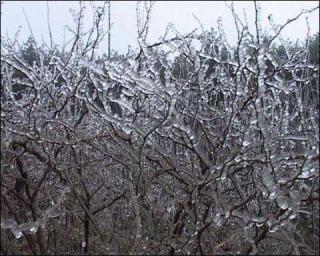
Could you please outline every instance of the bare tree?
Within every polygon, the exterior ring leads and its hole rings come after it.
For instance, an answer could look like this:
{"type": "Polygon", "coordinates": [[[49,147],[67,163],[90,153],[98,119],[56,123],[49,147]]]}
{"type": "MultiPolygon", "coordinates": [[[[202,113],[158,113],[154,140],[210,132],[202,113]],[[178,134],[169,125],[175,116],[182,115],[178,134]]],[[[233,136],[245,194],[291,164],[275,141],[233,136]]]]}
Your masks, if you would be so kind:
{"type": "Polygon", "coordinates": [[[111,1],[108,1],[108,57],[110,60],[111,52],[111,43],[110,45],[111,41],[111,10],[110,12],[111,8],[111,1]]]}
{"type": "Polygon", "coordinates": [[[172,25],[168,26],[167,32],[159,42],[148,43],[147,39],[153,2],[139,2],[137,6],[138,52],[128,52],[126,56],[110,56],[110,1],[108,1],[108,59],[97,61],[96,52],[105,35],[103,24],[107,2],[102,7],[96,8],[91,30],[83,31],[84,6],[73,12],[74,28],[69,28],[74,40],[63,46],[64,52],[52,48],[53,42],[46,48],[36,47],[37,61],[27,62],[17,40],[2,40],[1,55],[1,206],[1,227],[2,253],[65,254],[247,254],[251,253],[312,254],[319,252],[319,97],[319,63],[310,63],[309,47],[293,46],[281,38],[281,30],[304,14],[315,10],[305,10],[281,26],[275,25],[270,16],[270,22],[274,29],[271,34],[264,34],[261,25],[261,9],[255,1],[255,33],[250,32],[245,20],[241,20],[230,4],[238,36],[237,44],[233,47],[227,42],[221,18],[217,21],[217,30],[206,31],[202,25],[201,33],[196,30],[183,35],[172,25]],[[174,33],[174,37],[168,38],[169,31],[174,33]]]}

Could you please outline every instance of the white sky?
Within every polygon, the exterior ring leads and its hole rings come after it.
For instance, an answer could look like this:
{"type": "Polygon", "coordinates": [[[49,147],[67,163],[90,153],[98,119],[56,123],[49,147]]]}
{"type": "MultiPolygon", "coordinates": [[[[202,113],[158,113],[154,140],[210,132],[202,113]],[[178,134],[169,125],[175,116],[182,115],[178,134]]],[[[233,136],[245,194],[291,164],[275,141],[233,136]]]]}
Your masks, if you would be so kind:
{"type": "MultiPolygon", "coordinates": [[[[153,42],[158,40],[164,33],[168,23],[173,23],[180,33],[186,33],[191,31],[195,28],[200,28],[198,22],[193,18],[193,14],[199,19],[206,29],[214,28],[217,29],[217,20],[220,15],[222,18],[227,38],[231,44],[235,42],[236,38],[235,28],[230,10],[228,9],[223,1],[159,1],[154,4],[148,38],[148,42],[153,42]]],[[[20,25],[19,41],[25,40],[30,34],[25,17],[23,13],[23,7],[27,15],[34,34],[37,40],[41,41],[42,36],[48,43],[47,14],[47,1],[3,1],[1,20],[1,35],[13,38],[20,25]]],[[[136,1],[111,1],[111,20],[113,24],[112,29],[111,48],[123,53],[127,51],[128,45],[137,46],[136,39],[137,35],[136,28],[136,1]]],[[[283,24],[286,20],[295,16],[303,9],[308,9],[318,6],[318,1],[261,1],[263,28],[268,30],[270,27],[267,18],[269,14],[273,14],[274,21],[279,24],[283,24]]],[[[69,11],[70,8],[79,9],[79,4],[75,1],[49,1],[50,13],[50,20],[52,32],[55,43],[62,44],[65,25],[73,26],[72,17],[69,11]]],[[[291,24],[283,31],[282,36],[293,40],[305,38],[307,31],[306,19],[307,15],[310,25],[311,35],[319,31],[319,8],[316,11],[311,14],[301,16],[299,20],[291,24]]],[[[243,9],[246,8],[247,19],[252,29],[254,28],[254,5],[253,1],[235,1],[234,5],[240,17],[243,17],[243,9]]],[[[84,26],[88,28],[92,19],[92,12],[90,2],[85,1],[86,11],[84,26]]],[[[106,38],[100,47],[100,52],[106,52],[107,48],[107,40],[106,38]]],[[[96,7],[104,3],[96,1],[96,7]]],[[[107,18],[104,22],[107,29],[107,18]]],[[[66,39],[69,32],[66,30],[66,39]]]]}

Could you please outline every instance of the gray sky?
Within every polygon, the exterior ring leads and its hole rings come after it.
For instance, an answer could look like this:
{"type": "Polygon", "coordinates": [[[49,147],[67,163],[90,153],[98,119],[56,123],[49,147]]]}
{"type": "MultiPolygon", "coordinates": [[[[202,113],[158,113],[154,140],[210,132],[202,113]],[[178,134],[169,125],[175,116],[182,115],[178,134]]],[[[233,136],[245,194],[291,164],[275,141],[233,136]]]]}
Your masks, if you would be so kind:
{"type": "MultiPolygon", "coordinates": [[[[235,28],[230,10],[228,9],[223,1],[159,1],[154,4],[148,38],[148,42],[157,41],[164,33],[168,23],[173,23],[179,32],[184,33],[189,32],[195,28],[200,28],[198,22],[193,18],[193,14],[199,19],[206,29],[217,28],[217,19],[221,15],[227,38],[232,45],[236,39],[235,28]]],[[[19,40],[23,42],[30,34],[23,11],[23,7],[37,40],[41,40],[42,36],[48,43],[47,14],[47,5],[46,1],[5,1],[2,7],[1,26],[1,35],[12,38],[21,25],[21,30],[19,34],[19,40]]],[[[117,1],[111,3],[111,17],[113,25],[112,30],[111,47],[122,53],[126,52],[128,45],[137,46],[136,39],[137,35],[136,28],[136,1],[117,1]]],[[[295,16],[303,9],[309,9],[318,5],[318,1],[261,1],[262,13],[262,23],[264,29],[270,29],[267,17],[272,13],[274,21],[279,24],[283,24],[286,20],[295,16]]],[[[49,1],[50,13],[50,20],[54,41],[58,44],[62,44],[65,25],[72,26],[72,17],[69,11],[70,8],[79,9],[79,4],[75,1],[49,1]]],[[[294,40],[298,38],[304,39],[307,33],[306,16],[308,16],[311,32],[313,34],[319,31],[319,9],[312,14],[304,15],[285,29],[282,34],[285,39],[288,38],[294,40]]],[[[247,15],[247,19],[253,32],[254,26],[254,6],[253,1],[235,1],[234,5],[240,17],[243,17],[243,9],[245,8],[247,15]]],[[[86,1],[86,11],[84,27],[88,29],[92,19],[92,12],[90,2],[86,1]]],[[[100,52],[106,52],[107,46],[106,38],[100,47],[100,52]]],[[[104,3],[102,2],[95,2],[96,7],[104,3]]],[[[69,31],[66,31],[66,39],[68,36],[69,31]]],[[[104,25],[107,27],[107,18],[104,25]]]]}

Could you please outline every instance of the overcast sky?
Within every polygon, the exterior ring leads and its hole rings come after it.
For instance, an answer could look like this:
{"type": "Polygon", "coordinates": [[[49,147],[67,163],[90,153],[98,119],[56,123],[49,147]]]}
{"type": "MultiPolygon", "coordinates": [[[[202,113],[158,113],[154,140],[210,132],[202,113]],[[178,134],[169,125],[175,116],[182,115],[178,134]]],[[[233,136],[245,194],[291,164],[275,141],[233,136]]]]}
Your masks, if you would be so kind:
{"type": "MultiPolygon", "coordinates": [[[[223,1],[159,1],[154,4],[148,38],[148,42],[157,41],[164,33],[168,23],[173,23],[179,32],[184,33],[189,32],[195,28],[199,28],[198,22],[193,18],[193,14],[199,19],[206,29],[217,28],[217,19],[221,15],[227,38],[231,44],[235,42],[236,38],[235,29],[230,11],[223,1]]],[[[21,25],[19,36],[20,41],[25,40],[30,34],[23,11],[24,9],[37,40],[41,40],[42,36],[45,40],[48,40],[47,18],[47,1],[3,1],[1,20],[1,35],[12,37],[21,25]]],[[[126,52],[128,45],[137,46],[136,39],[137,35],[136,28],[136,1],[112,1],[111,6],[111,19],[113,24],[112,29],[111,47],[122,53],[126,52]]],[[[318,5],[318,1],[261,1],[262,13],[262,20],[264,29],[270,29],[267,17],[269,14],[273,14],[273,18],[276,23],[283,24],[286,20],[295,16],[303,9],[309,9],[318,5]]],[[[70,8],[79,9],[79,4],[75,1],[49,1],[50,13],[50,19],[54,41],[58,44],[62,44],[65,25],[72,26],[72,17],[69,11],[70,8]]],[[[308,16],[311,32],[313,34],[319,31],[319,9],[313,13],[301,16],[301,18],[290,25],[284,30],[282,34],[284,38],[289,38],[293,40],[305,38],[307,32],[306,17],[308,16]]],[[[253,1],[235,1],[234,5],[240,17],[243,17],[243,9],[246,10],[248,22],[253,30],[254,26],[254,5],[253,1]]],[[[87,29],[92,19],[92,12],[90,2],[86,1],[86,12],[84,24],[87,29]]],[[[106,52],[107,46],[107,39],[100,45],[100,52],[106,52]]],[[[104,3],[102,2],[95,2],[96,7],[104,3]]],[[[107,28],[107,18],[105,24],[107,28]]]]}

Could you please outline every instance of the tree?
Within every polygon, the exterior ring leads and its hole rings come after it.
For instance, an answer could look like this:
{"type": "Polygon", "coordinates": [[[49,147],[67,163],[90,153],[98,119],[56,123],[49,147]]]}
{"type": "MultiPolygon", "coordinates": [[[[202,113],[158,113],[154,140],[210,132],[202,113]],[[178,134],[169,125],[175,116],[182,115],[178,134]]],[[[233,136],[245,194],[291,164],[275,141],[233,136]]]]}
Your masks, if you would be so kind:
{"type": "Polygon", "coordinates": [[[239,35],[237,44],[233,48],[226,42],[220,19],[217,31],[192,32],[184,35],[169,26],[175,36],[150,44],[146,42],[151,15],[152,3],[138,3],[137,12],[139,52],[130,52],[125,56],[115,54],[108,59],[97,59],[95,52],[103,37],[102,22],[105,9],[97,9],[92,29],[87,33],[82,33],[83,6],[74,15],[76,31],[68,53],[59,57],[57,51],[37,52],[37,59],[30,64],[9,41],[2,40],[1,69],[2,102],[1,125],[1,178],[2,250],[4,254],[30,253],[37,254],[192,254],[261,253],[314,254],[320,251],[317,245],[319,217],[319,103],[306,88],[309,83],[314,85],[313,90],[319,95],[319,63],[308,63],[308,49],[284,45],[285,55],[279,59],[277,53],[283,49],[273,44],[281,30],[269,36],[262,34],[259,3],[255,3],[256,11],[256,33],[252,34],[233,12],[239,35]],[[20,72],[25,91],[19,100],[12,95],[12,83],[15,79],[15,72],[20,72]]]}
{"type": "Polygon", "coordinates": [[[319,64],[319,32],[318,32],[310,38],[309,48],[310,56],[310,63],[315,64],[319,64]]]}

